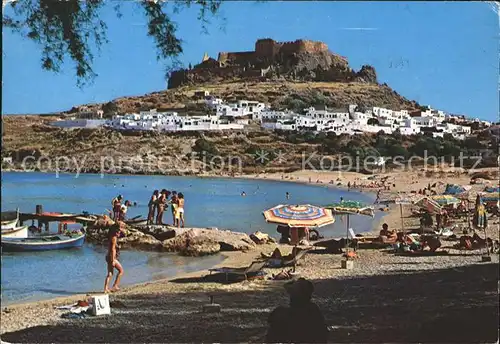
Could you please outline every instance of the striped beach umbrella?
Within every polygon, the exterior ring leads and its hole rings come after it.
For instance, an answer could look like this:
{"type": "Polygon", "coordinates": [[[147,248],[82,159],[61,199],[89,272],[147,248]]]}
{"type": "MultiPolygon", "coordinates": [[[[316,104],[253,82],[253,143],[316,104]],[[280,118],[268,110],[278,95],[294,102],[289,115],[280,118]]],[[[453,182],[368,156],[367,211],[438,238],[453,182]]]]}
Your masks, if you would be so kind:
{"type": "Polygon", "coordinates": [[[497,187],[485,187],[484,192],[489,193],[500,193],[500,186],[495,186],[497,187]]]}
{"type": "Polygon", "coordinates": [[[331,210],[311,205],[279,205],[277,206],[262,212],[267,222],[277,224],[286,225],[290,227],[319,227],[334,223],[335,219],[331,210]]]}
{"type": "Polygon", "coordinates": [[[444,195],[458,195],[464,193],[470,189],[470,187],[468,188],[464,186],[456,184],[447,184],[446,188],[444,192],[444,195]]]}
{"type": "Polygon", "coordinates": [[[425,209],[430,213],[436,214],[440,213],[442,209],[441,205],[429,197],[423,197],[413,202],[415,203],[414,204],[421,207],[425,209]]]}
{"type": "Polygon", "coordinates": [[[489,203],[494,202],[498,202],[500,199],[500,193],[496,192],[491,192],[493,193],[486,193],[481,195],[480,197],[482,202],[486,202],[489,203]]]}
{"type": "Polygon", "coordinates": [[[450,195],[435,195],[429,197],[436,202],[441,206],[451,205],[453,204],[457,204],[461,202],[460,199],[457,198],[450,195]]]}

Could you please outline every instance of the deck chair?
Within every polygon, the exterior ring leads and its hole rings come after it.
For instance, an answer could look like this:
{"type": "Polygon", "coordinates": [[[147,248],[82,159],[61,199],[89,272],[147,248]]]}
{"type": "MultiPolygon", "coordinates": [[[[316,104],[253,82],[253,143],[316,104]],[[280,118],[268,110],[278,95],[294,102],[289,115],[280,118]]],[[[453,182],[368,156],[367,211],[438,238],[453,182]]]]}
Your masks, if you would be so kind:
{"type": "Polygon", "coordinates": [[[263,269],[267,263],[267,261],[254,261],[247,267],[236,268],[226,267],[209,269],[210,274],[214,272],[225,274],[226,282],[230,281],[229,280],[229,275],[235,275],[244,276],[246,281],[248,279],[248,275],[257,273],[263,269]]]}
{"type": "Polygon", "coordinates": [[[304,257],[309,250],[310,249],[305,249],[303,250],[299,250],[294,257],[287,259],[282,259],[282,262],[281,267],[293,266],[293,271],[294,273],[298,262],[304,257]]]}

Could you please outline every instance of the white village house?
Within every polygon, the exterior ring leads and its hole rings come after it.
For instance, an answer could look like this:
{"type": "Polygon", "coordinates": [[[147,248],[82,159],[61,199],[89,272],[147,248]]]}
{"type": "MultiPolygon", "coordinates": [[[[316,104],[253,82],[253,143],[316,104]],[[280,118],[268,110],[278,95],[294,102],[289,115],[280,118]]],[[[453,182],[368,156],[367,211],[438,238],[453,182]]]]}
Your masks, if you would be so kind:
{"type": "MultiPolygon", "coordinates": [[[[65,128],[94,128],[102,126],[122,130],[188,131],[221,130],[241,130],[252,121],[260,123],[261,127],[270,130],[281,130],[296,131],[307,130],[315,132],[331,132],[338,135],[343,134],[353,135],[357,134],[382,132],[389,134],[399,131],[400,135],[415,135],[428,130],[423,128],[436,128],[431,134],[435,137],[442,137],[447,133],[458,139],[463,139],[471,134],[471,126],[461,124],[467,122],[464,116],[449,115],[442,111],[428,107],[422,110],[410,113],[406,110],[395,110],[378,107],[373,107],[361,112],[356,104],[351,104],[345,109],[332,109],[322,105],[307,108],[300,114],[287,110],[276,110],[261,102],[245,100],[239,100],[234,103],[227,103],[222,99],[211,94],[207,91],[197,91],[196,95],[212,110],[210,114],[193,116],[189,115],[180,115],[176,112],[157,112],[155,109],[122,115],[115,115],[112,119],[106,120],[102,119],[102,112],[81,111],[81,115],[70,119],[53,122],[53,125],[65,128]]],[[[483,126],[489,126],[491,123],[474,119],[475,123],[480,121],[483,126]]]]}

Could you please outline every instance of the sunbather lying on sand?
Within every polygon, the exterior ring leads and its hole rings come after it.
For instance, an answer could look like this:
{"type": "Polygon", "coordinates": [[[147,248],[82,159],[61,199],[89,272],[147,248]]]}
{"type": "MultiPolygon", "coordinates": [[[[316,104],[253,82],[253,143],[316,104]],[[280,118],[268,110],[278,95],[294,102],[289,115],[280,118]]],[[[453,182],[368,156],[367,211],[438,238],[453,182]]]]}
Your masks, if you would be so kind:
{"type": "Polygon", "coordinates": [[[261,256],[264,258],[279,259],[285,259],[285,260],[289,259],[293,259],[300,250],[299,248],[295,247],[293,247],[292,252],[289,254],[284,256],[281,252],[279,248],[276,248],[271,255],[267,255],[263,253],[261,253],[261,256]]]}

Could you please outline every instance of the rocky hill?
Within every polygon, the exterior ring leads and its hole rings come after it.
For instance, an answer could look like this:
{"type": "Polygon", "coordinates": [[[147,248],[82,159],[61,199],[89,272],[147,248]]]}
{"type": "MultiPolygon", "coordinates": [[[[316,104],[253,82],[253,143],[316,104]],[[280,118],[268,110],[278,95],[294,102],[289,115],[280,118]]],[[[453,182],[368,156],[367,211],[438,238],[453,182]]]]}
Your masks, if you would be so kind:
{"type": "MultiPolygon", "coordinates": [[[[270,104],[276,109],[288,109],[298,111],[313,105],[326,105],[331,108],[345,108],[351,104],[356,104],[362,108],[376,106],[390,108],[396,110],[403,109],[412,110],[421,106],[401,96],[387,85],[378,83],[375,69],[371,66],[365,65],[358,71],[354,71],[349,65],[347,58],[331,52],[325,43],[306,40],[299,40],[292,42],[277,42],[271,39],[261,39],[256,42],[254,51],[238,52],[220,52],[216,60],[205,54],[201,63],[191,68],[179,70],[171,73],[169,80],[169,89],[140,96],[118,98],[105,104],[90,104],[83,106],[88,110],[103,110],[106,115],[121,113],[144,111],[155,109],[162,111],[172,110],[179,112],[205,112],[200,100],[195,95],[196,91],[205,90],[229,102],[243,99],[260,101],[270,104]]],[[[79,112],[80,107],[75,107],[66,113],[79,112]]]]}
{"type": "MultiPolygon", "coordinates": [[[[88,104],[84,107],[93,110],[102,109],[107,116],[113,113],[127,113],[153,109],[160,111],[174,110],[180,112],[204,111],[201,100],[194,95],[196,91],[205,90],[230,102],[243,99],[254,100],[267,103],[278,109],[286,108],[297,111],[315,105],[326,105],[331,108],[344,108],[351,104],[355,104],[366,108],[376,106],[394,109],[414,109],[420,107],[416,102],[408,100],[386,85],[357,82],[293,82],[282,80],[259,82],[228,81],[223,83],[213,82],[191,86],[185,86],[143,95],[119,98],[104,104],[88,104]]],[[[66,113],[73,113],[78,111],[81,107],[74,107],[66,113]]],[[[369,74],[369,69],[365,69],[364,73],[369,74]]]]}
{"type": "Polygon", "coordinates": [[[374,68],[370,66],[363,66],[359,72],[354,71],[349,65],[347,58],[331,52],[325,43],[306,40],[299,40],[292,42],[277,42],[269,38],[256,40],[254,51],[238,52],[220,52],[217,60],[205,55],[200,64],[195,65],[194,68],[182,69],[172,72],[169,78],[168,88],[174,88],[186,85],[193,85],[210,82],[223,82],[229,80],[252,81],[264,81],[282,78],[289,81],[313,81],[377,83],[377,76],[374,68]]]}

